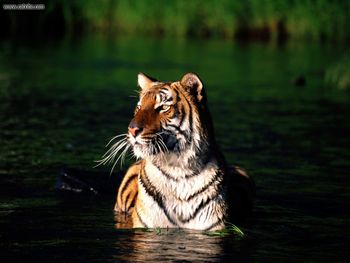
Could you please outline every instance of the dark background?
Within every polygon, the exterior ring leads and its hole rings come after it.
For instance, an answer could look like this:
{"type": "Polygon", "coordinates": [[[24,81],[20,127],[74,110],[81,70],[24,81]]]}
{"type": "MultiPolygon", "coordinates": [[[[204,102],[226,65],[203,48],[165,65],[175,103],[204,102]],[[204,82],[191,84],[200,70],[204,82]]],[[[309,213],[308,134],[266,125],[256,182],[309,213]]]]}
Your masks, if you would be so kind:
{"type": "MultiPolygon", "coordinates": [[[[349,211],[350,57],[349,53],[350,19],[350,2],[322,0],[306,1],[147,1],[106,0],[98,1],[26,1],[32,4],[45,4],[45,10],[7,10],[0,8],[0,248],[2,262],[21,262],[27,260],[56,262],[191,261],[324,262],[349,262],[349,211]],[[137,100],[136,75],[143,72],[161,80],[178,80],[188,71],[198,73],[205,86],[219,144],[228,162],[244,167],[257,184],[257,197],[252,217],[238,226],[245,234],[243,238],[234,231],[212,234],[181,230],[123,230],[114,228],[119,218],[114,218],[115,180],[120,180],[122,171],[132,162],[132,157],[123,167],[118,163],[113,174],[108,175],[112,165],[93,168],[106,150],[105,144],[114,136],[125,132],[137,100]],[[63,168],[71,178],[62,178],[63,168]],[[98,193],[89,190],[92,185],[98,193]],[[62,189],[65,182],[69,188],[62,189]]],[[[23,4],[19,1],[5,1],[1,4],[23,4]]]]}

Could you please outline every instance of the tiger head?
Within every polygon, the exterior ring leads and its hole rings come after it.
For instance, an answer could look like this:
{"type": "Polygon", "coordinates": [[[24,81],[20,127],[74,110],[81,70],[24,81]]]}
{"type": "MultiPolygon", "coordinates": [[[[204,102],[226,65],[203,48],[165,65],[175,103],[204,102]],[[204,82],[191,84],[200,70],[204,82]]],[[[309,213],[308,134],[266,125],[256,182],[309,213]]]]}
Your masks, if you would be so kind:
{"type": "Polygon", "coordinates": [[[206,97],[202,82],[196,74],[190,73],[185,74],[180,81],[172,82],[160,82],[141,73],[138,76],[138,84],[141,89],[139,98],[133,118],[129,124],[127,138],[133,149],[134,155],[138,158],[173,155],[178,156],[186,152],[190,156],[194,157],[198,152],[207,149],[214,141],[212,123],[206,103],[206,97]]]}

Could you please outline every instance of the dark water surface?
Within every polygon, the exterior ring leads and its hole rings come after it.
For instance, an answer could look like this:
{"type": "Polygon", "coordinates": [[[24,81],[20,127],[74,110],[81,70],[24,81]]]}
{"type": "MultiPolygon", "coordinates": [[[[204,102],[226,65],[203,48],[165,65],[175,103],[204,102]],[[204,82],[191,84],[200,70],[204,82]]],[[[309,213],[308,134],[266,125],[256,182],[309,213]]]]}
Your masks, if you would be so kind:
{"type": "MultiPolygon", "coordinates": [[[[324,71],[344,55],[345,49],[341,47],[291,43],[282,47],[264,44],[236,44],[218,41],[181,41],[153,39],[110,39],[92,37],[73,41],[68,40],[59,44],[45,45],[36,44],[15,46],[7,42],[0,43],[0,240],[1,262],[21,262],[25,260],[56,262],[115,262],[200,261],[215,262],[227,260],[235,261],[280,262],[350,262],[348,249],[350,242],[349,174],[350,162],[350,94],[324,85],[324,71]],[[98,174],[107,171],[109,167],[92,168],[105,150],[104,145],[114,135],[125,132],[136,101],[136,74],[141,71],[163,80],[177,80],[187,71],[197,72],[205,84],[220,146],[229,162],[245,167],[257,184],[257,199],[252,218],[245,224],[240,226],[247,236],[243,240],[232,234],[222,237],[199,232],[174,230],[116,230],[113,212],[114,195],[102,194],[95,196],[57,194],[54,189],[55,181],[62,166],[96,171],[96,181],[100,180],[98,174]]],[[[108,184],[105,177],[101,177],[102,183],[108,184]]]]}

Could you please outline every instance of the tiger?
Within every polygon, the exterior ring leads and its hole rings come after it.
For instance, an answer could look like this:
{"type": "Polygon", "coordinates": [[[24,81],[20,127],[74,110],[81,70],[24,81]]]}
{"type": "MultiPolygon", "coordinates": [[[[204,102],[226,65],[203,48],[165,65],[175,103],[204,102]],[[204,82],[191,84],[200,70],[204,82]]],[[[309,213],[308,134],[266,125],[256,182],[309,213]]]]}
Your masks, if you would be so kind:
{"type": "Polygon", "coordinates": [[[244,171],[237,167],[227,165],[224,157],[221,153],[215,139],[213,123],[208,107],[206,93],[201,80],[195,73],[187,73],[179,81],[171,82],[162,82],[139,72],[137,81],[140,88],[139,97],[133,117],[128,126],[128,131],[123,138],[123,143],[116,143],[105,161],[126,145],[123,154],[131,147],[133,155],[138,159],[127,171],[118,189],[114,211],[118,214],[127,214],[131,216],[131,228],[180,228],[209,231],[222,230],[225,226],[231,209],[230,202],[230,193],[234,190],[230,186],[230,182],[235,181],[237,186],[242,178],[249,184],[245,195],[250,205],[254,190],[252,181],[244,171]],[[241,178],[233,181],[232,178],[241,178]]]}

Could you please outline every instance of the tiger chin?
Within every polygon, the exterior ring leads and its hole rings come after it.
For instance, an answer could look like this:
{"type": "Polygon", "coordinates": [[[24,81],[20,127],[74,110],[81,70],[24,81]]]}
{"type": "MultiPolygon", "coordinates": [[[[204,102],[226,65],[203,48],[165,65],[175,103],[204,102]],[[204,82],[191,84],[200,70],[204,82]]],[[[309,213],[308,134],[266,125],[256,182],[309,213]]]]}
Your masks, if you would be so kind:
{"type": "Polygon", "coordinates": [[[244,171],[237,167],[227,165],[217,146],[215,139],[213,126],[207,103],[207,98],[201,81],[197,75],[192,73],[185,74],[180,81],[172,82],[160,82],[140,72],[138,76],[138,84],[141,89],[134,116],[129,125],[125,140],[127,147],[131,147],[134,155],[139,160],[129,168],[119,187],[115,207],[116,214],[129,214],[132,222],[126,227],[139,228],[181,228],[210,231],[223,229],[231,214],[241,215],[249,213],[251,209],[255,191],[253,182],[244,171]]]}

